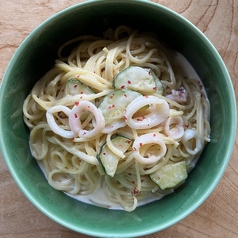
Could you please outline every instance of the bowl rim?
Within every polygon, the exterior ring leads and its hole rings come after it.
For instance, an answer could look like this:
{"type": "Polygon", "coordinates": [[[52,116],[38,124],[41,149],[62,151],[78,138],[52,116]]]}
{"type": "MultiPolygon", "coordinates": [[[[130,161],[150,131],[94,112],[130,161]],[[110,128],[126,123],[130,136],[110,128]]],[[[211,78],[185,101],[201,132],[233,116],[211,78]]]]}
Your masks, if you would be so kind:
{"type": "MultiPolygon", "coordinates": [[[[196,203],[184,212],[170,221],[169,223],[161,227],[160,225],[144,230],[144,232],[139,232],[135,231],[129,234],[132,237],[145,235],[157,232],[166,228],[180,221],[190,214],[196,209],[205,201],[215,188],[222,177],[229,162],[232,153],[236,135],[237,117],[236,100],[232,82],[228,71],[221,57],[216,49],[207,37],[194,25],[183,16],[167,7],[157,3],[146,0],[131,0],[138,4],[155,7],[167,12],[169,14],[173,15],[177,20],[181,21],[189,27],[193,31],[201,37],[204,42],[210,49],[219,64],[219,66],[222,70],[224,75],[226,75],[226,81],[228,89],[230,92],[229,98],[232,105],[234,105],[234,109],[232,112],[233,118],[231,126],[232,130],[229,140],[230,142],[227,148],[226,158],[221,169],[211,185],[210,184],[208,189],[203,194],[197,203],[196,203]]],[[[20,180],[16,171],[12,169],[11,162],[8,158],[8,153],[5,144],[3,135],[4,130],[3,126],[3,118],[1,115],[0,120],[0,150],[1,150],[6,164],[11,175],[24,195],[43,213],[56,222],[74,231],[93,236],[102,236],[106,237],[109,235],[103,231],[99,235],[98,231],[94,232],[79,226],[75,227],[63,219],[56,216],[47,211],[41,203],[34,198],[28,191],[23,182],[20,180]]],[[[56,13],[49,17],[35,28],[23,41],[13,55],[3,76],[2,82],[0,86],[0,112],[2,113],[3,104],[4,100],[3,95],[4,90],[7,84],[7,80],[13,67],[19,56],[33,36],[41,29],[48,25],[51,21],[55,21],[61,16],[77,8],[84,6],[98,4],[109,1],[107,0],[92,0],[81,2],[66,8],[56,13]]],[[[129,0],[115,0],[121,3],[125,3],[129,0]]]]}

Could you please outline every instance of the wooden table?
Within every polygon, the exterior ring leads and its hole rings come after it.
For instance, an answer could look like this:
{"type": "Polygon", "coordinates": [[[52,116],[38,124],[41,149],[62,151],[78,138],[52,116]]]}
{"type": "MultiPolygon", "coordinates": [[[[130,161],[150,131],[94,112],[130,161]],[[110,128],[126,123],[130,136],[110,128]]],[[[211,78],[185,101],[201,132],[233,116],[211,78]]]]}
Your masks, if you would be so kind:
{"type": "MultiPolygon", "coordinates": [[[[147,238],[162,237],[174,237],[178,238],[193,237],[205,238],[203,237],[229,238],[238,237],[238,141],[237,139],[230,162],[224,175],[216,189],[206,201],[194,212],[186,218],[177,224],[165,230],[155,234],[148,235],[147,238]]],[[[218,50],[229,70],[236,93],[238,92],[238,0],[181,0],[177,1],[173,0],[153,0],[174,10],[184,16],[198,27],[210,40],[218,50]]],[[[0,237],[3,238],[35,237],[40,238],[42,237],[85,238],[89,236],[76,233],[65,228],[54,222],[44,215],[28,201],[16,185],[8,171],[1,154],[0,156],[0,237]]],[[[37,1],[25,0],[13,0],[3,1],[0,1],[0,81],[2,80],[4,72],[11,57],[25,37],[39,24],[53,14],[65,8],[82,1],[76,0],[41,0],[37,1]]]]}

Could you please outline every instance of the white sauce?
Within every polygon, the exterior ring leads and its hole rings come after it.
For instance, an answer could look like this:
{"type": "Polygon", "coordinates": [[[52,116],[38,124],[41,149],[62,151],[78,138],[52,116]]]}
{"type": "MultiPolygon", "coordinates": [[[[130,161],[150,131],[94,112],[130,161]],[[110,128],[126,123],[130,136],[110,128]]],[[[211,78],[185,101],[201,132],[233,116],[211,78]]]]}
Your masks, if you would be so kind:
{"type": "MultiPolygon", "coordinates": [[[[109,200],[108,199],[103,192],[99,187],[96,191],[91,194],[87,195],[73,195],[66,193],[67,195],[84,203],[91,204],[102,207],[115,210],[122,210],[122,208],[120,204],[118,204],[114,203],[109,200]]],[[[181,73],[184,77],[191,78],[197,80],[198,80],[202,83],[199,77],[194,69],[185,57],[181,54],[177,52],[174,53],[176,53],[173,64],[179,68],[181,73]]],[[[165,195],[159,195],[157,194],[155,195],[151,193],[148,196],[138,202],[138,206],[144,205],[162,198],[165,195]]],[[[199,156],[196,158],[194,158],[190,165],[189,171],[194,167],[199,157],[199,156]]],[[[38,162],[39,165],[42,171],[45,173],[44,167],[43,167],[41,162],[38,162]]],[[[204,88],[203,86],[203,91],[205,96],[207,96],[204,88]]]]}

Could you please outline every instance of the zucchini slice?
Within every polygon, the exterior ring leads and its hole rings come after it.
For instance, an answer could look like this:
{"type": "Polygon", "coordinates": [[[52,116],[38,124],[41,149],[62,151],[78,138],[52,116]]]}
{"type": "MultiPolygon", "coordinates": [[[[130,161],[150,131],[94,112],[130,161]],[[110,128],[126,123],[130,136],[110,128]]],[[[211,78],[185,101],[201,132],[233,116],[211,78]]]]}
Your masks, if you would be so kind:
{"type": "Polygon", "coordinates": [[[71,95],[84,94],[94,94],[94,91],[88,86],[77,79],[76,78],[73,78],[69,79],[66,83],[66,89],[65,87],[66,93],[67,95],[71,95]]]}
{"type": "MultiPolygon", "coordinates": [[[[95,94],[95,92],[88,86],[77,79],[75,78],[70,78],[66,83],[65,91],[66,95],[73,95],[71,96],[77,95],[81,95],[85,94],[86,95],[95,94]]],[[[81,120],[86,120],[88,117],[90,113],[88,112],[86,112],[82,115],[81,120]]],[[[90,101],[95,104],[95,100],[90,101]]]]}
{"type": "Polygon", "coordinates": [[[163,88],[162,84],[158,78],[151,69],[139,67],[140,66],[129,66],[116,75],[116,76],[113,81],[113,87],[116,89],[128,89],[143,93],[144,94],[150,94],[157,93],[162,94],[163,92],[163,88]]]}
{"type": "Polygon", "coordinates": [[[136,98],[141,95],[140,93],[130,90],[124,89],[126,90],[117,90],[113,91],[110,93],[103,99],[98,108],[100,109],[105,119],[105,123],[107,124],[118,120],[122,118],[123,118],[124,112],[129,103],[136,98]]]}
{"type": "Polygon", "coordinates": [[[155,80],[156,86],[156,92],[154,92],[160,95],[163,95],[164,89],[163,85],[159,79],[154,73],[152,70],[151,72],[155,80]]]}
{"type": "MultiPolygon", "coordinates": [[[[118,163],[120,159],[120,157],[113,152],[108,146],[106,142],[101,148],[99,154],[96,156],[103,169],[106,174],[112,177],[113,177],[116,171],[118,163]]],[[[124,136],[117,134],[111,140],[111,141],[114,147],[120,151],[120,152],[125,153],[131,145],[132,144],[132,140],[124,136]]]]}
{"type": "Polygon", "coordinates": [[[155,183],[163,190],[167,188],[173,188],[181,182],[185,180],[187,177],[188,176],[186,168],[186,163],[185,161],[181,161],[173,164],[169,164],[162,167],[158,170],[149,175],[152,181],[155,183]]]}

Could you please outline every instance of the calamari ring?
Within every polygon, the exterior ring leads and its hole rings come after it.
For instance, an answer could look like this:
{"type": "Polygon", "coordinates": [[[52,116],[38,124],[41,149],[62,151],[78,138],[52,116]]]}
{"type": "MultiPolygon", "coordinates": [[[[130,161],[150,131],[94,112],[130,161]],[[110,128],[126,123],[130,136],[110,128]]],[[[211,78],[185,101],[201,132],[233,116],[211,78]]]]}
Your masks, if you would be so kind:
{"type": "Polygon", "coordinates": [[[201,150],[203,146],[202,141],[199,135],[196,130],[191,129],[187,129],[184,134],[181,140],[186,150],[189,154],[194,155],[201,151],[201,150]],[[188,141],[195,140],[195,148],[191,148],[191,142],[188,141]]]}
{"type": "Polygon", "coordinates": [[[85,100],[81,100],[78,104],[73,107],[69,115],[69,124],[70,126],[72,131],[80,137],[85,138],[90,138],[95,136],[100,133],[101,133],[105,126],[105,120],[101,112],[94,104],[90,102],[85,100]],[[82,129],[82,126],[80,118],[84,112],[89,111],[94,115],[95,119],[95,121],[94,128],[91,130],[86,130],[82,129]]]}
{"type": "Polygon", "coordinates": [[[166,146],[163,139],[158,134],[154,133],[149,133],[140,136],[134,140],[133,147],[134,152],[133,153],[134,157],[139,163],[144,164],[151,164],[156,163],[162,158],[163,158],[166,152],[166,146]],[[160,146],[160,150],[156,150],[156,156],[155,154],[151,154],[146,157],[142,156],[141,151],[140,153],[140,149],[141,147],[147,144],[151,144],[151,147],[153,144],[157,144],[160,146]]]}
{"type": "Polygon", "coordinates": [[[74,137],[74,133],[73,131],[69,131],[62,128],[57,124],[54,118],[53,114],[59,112],[64,112],[68,117],[71,111],[68,107],[64,106],[54,106],[47,110],[46,114],[46,118],[49,126],[53,132],[65,138],[72,138],[74,137]]]}
{"type": "Polygon", "coordinates": [[[157,125],[158,125],[166,120],[169,114],[169,106],[167,102],[163,99],[160,99],[154,96],[140,96],[136,98],[127,106],[124,116],[124,118],[129,127],[133,128],[134,129],[145,129],[153,127],[157,125]],[[150,112],[149,113],[145,115],[133,118],[133,115],[141,109],[141,108],[150,105],[149,109],[146,109],[150,112]]]}
{"type": "Polygon", "coordinates": [[[174,139],[180,139],[184,134],[184,122],[181,116],[171,116],[169,117],[168,117],[165,123],[164,129],[166,134],[170,137],[174,139]],[[172,125],[176,125],[172,127],[171,127],[172,125]]]}

